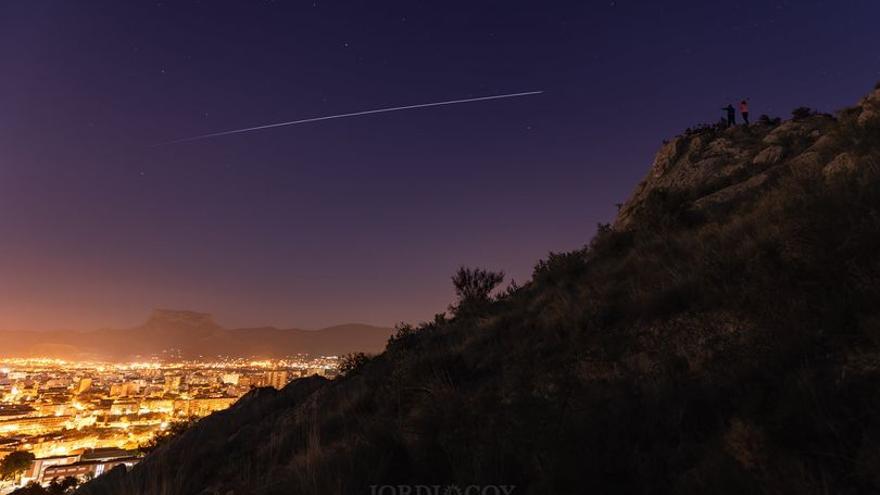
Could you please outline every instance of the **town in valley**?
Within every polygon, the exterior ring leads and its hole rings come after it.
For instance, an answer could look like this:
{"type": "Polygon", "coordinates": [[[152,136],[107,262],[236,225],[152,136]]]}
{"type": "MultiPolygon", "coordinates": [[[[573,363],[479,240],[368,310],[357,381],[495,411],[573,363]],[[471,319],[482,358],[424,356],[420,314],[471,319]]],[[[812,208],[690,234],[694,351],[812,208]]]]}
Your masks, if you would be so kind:
{"type": "Polygon", "coordinates": [[[27,452],[35,457],[29,469],[10,480],[0,482],[0,494],[30,482],[46,485],[54,480],[72,476],[82,480],[91,479],[121,464],[131,467],[156,443],[156,438],[178,426],[227,408],[252,389],[258,387],[282,388],[293,379],[310,375],[335,376],[339,359],[335,356],[296,355],[285,359],[264,360],[223,357],[202,360],[160,359],[126,363],[71,361],[44,358],[0,359],[0,459],[14,452],[27,452]]]}

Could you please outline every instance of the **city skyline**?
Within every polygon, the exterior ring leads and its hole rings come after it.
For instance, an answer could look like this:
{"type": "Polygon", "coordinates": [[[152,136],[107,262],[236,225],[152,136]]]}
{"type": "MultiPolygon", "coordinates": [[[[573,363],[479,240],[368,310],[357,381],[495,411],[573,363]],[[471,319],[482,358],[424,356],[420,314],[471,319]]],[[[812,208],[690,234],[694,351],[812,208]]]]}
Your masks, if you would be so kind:
{"type": "MultiPolygon", "coordinates": [[[[162,436],[217,411],[225,410],[254,388],[269,387],[280,390],[292,380],[308,376],[335,377],[339,359],[335,356],[300,356],[267,360],[219,358],[199,360],[156,359],[137,362],[114,362],[33,358],[0,359],[0,459],[15,452],[25,452],[34,456],[33,465],[21,474],[23,480],[46,484],[54,479],[67,476],[96,477],[120,463],[133,466],[160,441],[162,436]]],[[[5,493],[10,480],[0,480],[0,492],[5,493]]]]}

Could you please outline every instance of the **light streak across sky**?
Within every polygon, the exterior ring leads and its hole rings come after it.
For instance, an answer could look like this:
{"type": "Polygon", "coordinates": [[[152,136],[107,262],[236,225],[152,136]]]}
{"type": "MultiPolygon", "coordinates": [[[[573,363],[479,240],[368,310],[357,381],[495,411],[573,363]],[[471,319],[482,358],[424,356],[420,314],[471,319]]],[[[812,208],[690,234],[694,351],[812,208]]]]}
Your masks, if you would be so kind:
{"type": "Polygon", "coordinates": [[[189,142],[230,135],[303,124],[335,119],[354,117],[393,112],[451,105],[479,102],[493,100],[522,97],[540,94],[544,91],[530,91],[525,92],[496,95],[436,102],[402,106],[382,108],[348,113],[325,116],[268,124],[245,128],[229,130],[184,138],[157,144],[159,146],[189,142]]]}

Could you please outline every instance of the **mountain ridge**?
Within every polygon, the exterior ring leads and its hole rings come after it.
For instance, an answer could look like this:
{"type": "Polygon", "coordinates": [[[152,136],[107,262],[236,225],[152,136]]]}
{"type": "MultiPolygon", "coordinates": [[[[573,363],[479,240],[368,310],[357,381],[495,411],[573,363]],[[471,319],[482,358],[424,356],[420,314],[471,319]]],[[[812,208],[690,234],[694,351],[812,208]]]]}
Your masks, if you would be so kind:
{"type": "Polygon", "coordinates": [[[301,353],[316,355],[337,355],[353,352],[377,352],[383,347],[392,329],[357,323],[342,324],[316,330],[286,329],[271,327],[238,328],[228,329],[218,325],[210,314],[183,310],[156,309],[143,324],[128,328],[112,329],[106,328],[87,331],[48,331],[42,332],[0,331],[0,339],[4,344],[0,349],[0,357],[49,357],[71,359],[121,360],[159,355],[164,351],[175,351],[175,355],[185,358],[222,355],[238,357],[258,357],[275,358],[301,353]]]}

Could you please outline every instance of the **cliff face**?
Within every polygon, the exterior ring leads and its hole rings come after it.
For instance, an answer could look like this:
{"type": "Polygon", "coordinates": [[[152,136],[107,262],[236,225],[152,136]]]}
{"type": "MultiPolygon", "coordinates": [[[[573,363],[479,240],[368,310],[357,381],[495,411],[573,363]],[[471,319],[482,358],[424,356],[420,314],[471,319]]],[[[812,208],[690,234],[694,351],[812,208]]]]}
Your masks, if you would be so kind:
{"type": "Polygon", "coordinates": [[[586,248],[541,260],[527,285],[503,293],[485,308],[400,331],[383,353],[358,365],[340,380],[298,380],[279,393],[255,391],[230,410],[206,419],[128,472],[116,471],[84,486],[82,494],[290,494],[369,493],[372,485],[516,485],[516,493],[744,493],[851,494],[880,492],[880,257],[880,137],[877,114],[880,91],[875,91],[858,106],[834,116],[805,115],[794,121],[727,130],[702,129],[666,143],[612,228],[603,228],[586,248]]]}

